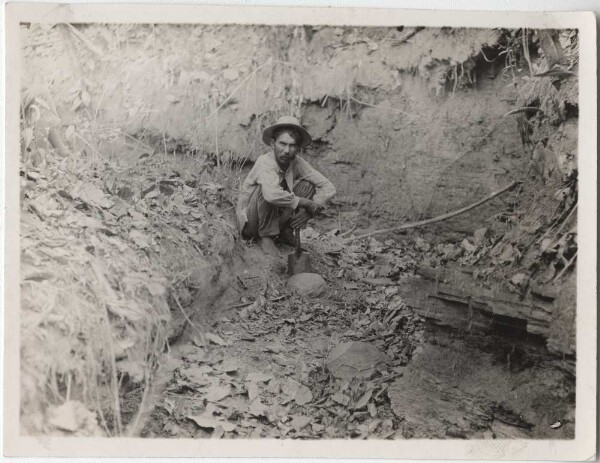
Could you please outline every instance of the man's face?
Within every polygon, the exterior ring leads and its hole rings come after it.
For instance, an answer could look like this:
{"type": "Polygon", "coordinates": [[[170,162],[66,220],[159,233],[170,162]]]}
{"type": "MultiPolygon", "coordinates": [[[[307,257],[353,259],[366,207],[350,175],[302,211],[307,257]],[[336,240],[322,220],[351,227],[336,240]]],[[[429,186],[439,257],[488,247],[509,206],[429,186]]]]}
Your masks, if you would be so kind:
{"type": "Polygon", "coordinates": [[[285,170],[289,167],[290,163],[294,160],[296,155],[299,150],[299,145],[290,134],[286,132],[282,132],[272,141],[272,145],[277,163],[285,170]]]}

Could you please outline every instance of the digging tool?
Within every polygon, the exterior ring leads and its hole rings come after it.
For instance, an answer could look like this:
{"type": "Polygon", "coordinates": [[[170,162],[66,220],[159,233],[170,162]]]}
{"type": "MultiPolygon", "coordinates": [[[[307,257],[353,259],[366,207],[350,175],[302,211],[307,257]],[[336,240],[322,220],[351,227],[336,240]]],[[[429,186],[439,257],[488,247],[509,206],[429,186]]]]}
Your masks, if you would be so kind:
{"type": "Polygon", "coordinates": [[[288,275],[291,276],[301,273],[312,273],[309,254],[303,251],[301,248],[300,228],[294,229],[295,239],[295,252],[288,254],[288,275]]]}

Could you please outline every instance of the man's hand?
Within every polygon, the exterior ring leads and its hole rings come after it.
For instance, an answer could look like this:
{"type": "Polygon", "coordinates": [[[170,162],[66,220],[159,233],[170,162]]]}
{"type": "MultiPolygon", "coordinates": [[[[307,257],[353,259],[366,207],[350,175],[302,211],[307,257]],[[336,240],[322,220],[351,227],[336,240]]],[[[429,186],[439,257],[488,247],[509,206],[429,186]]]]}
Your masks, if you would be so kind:
{"type": "Polygon", "coordinates": [[[304,208],[308,213],[310,217],[314,216],[321,212],[322,208],[324,207],[320,204],[311,200],[305,198],[301,198],[299,203],[299,207],[304,208]]]}
{"type": "Polygon", "coordinates": [[[291,220],[291,224],[292,228],[296,229],[300,229],[304,228],[312,216],[310,214],[306,209],[301,209],[295,213],[291,220]]]}

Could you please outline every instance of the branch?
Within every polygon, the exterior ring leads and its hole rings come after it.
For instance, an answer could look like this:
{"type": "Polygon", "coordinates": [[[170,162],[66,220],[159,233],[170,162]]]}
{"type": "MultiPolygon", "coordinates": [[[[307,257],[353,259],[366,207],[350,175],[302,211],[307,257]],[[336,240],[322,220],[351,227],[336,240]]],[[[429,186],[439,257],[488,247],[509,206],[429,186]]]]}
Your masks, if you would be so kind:
{"type": "Polygon", "coordinates": [[[392,46],[398,46],[406,42],[407,41],[419,32],[424,29],[426,28],[424,27],[416,27],[413,31],[409,32],[399,39],[393,42],[392,41],[392,46]]]}
{"type": "Polygon", "coordinates": [[[75,36],[92,52],[100,57],[105,56],[101,49],[96,46],[78,30],[70,23],[64,23],[67,27],[72,33],[75,36]]]}
{"type": "Polygon", "coordinates": [[[514,181],[504,188],[472,204],[460,209],[429,219],[421,221],[405,224],[401,226],[372,232],[354,237],[348,238],[344,240],[345,244],[361,239],[375,235],[410,229],[433,223],[440,222],[464,213],[481,205],[487,202],[505,192],[512,189],[521,182],[514,181]]]}

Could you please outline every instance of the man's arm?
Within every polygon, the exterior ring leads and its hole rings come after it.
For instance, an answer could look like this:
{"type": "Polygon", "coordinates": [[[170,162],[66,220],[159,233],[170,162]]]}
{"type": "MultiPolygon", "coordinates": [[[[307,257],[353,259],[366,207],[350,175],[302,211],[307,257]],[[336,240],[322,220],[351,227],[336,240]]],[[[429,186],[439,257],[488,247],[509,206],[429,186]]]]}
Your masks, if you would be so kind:
{"type": "Polygon", "coordinates": [[[335,186],[322,174],[316,170],[306,161],[302,157],[297,157],[298,179],[310,181],[315,186],[316,191],[312,201],[322,206],[334,196],[336,192],[335,186]]]}
{"type": "Polygon", "coordinates": [[[327,201],[333,197],[336,191],[334,186],[326,177],[316,170],[307,162],[304,159],[297,157],[297,176],[298,180],[304,180],[308,181],[314,185],[316,190],[315,194],[312,200],[302,198],[298,206],[302,209],[293,216],[291,223],[292,228],[303,228],[310,219],[321,211],[327,201]]]}
{"type": "Polygon", "coordinates": [[[265,201],[278,207],[296,209],[300,203],[300,199],[294,194],[283,189],[279,183],[279,176],[275,170],[265,162],[261,162],[257,167],[257,181],[261,186],[263,196],[265,201]]]}

